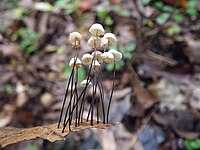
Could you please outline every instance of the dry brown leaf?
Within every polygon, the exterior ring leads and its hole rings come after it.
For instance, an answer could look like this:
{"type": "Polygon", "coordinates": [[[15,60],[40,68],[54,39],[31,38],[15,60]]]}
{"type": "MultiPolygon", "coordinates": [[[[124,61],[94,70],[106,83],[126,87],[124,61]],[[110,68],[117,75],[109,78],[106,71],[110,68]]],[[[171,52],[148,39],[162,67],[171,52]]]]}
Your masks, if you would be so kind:
{"type": "Polygon", "coordinates": [[[76,132],[84,129],[93,128],[98,128],[102,129],[108,127],[116,125],[117,123],[101,124],[103,123],[96,124],[96,122],[92,127],[89,122],[84,121],[80,126],[76,127],[74,127],[74,121],[73,121],[71,126],[71,130],[70,132],[66,126],[66,128],[64,133],[62,133],[62,127],[58,128],[57,127],[57,123],[44,126],[40,126],[29,128],[20,128],[8,127],[0,128],[0,147],[4,147],[8,145],[20,142],[25,140],[29,140],[39,138],[45,139],[51,141],[49,142],[54,142],[60,140],[64,140],[67,135],[73,132],[76,132]]]}

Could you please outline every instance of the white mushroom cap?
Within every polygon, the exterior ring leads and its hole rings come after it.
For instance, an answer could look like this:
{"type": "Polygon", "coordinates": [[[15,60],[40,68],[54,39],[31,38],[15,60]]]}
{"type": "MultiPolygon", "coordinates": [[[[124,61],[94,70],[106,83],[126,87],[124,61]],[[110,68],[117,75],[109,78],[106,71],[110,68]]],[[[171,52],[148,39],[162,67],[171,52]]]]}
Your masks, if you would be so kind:
{"type": "Polygon", "coordinates": [[[80,83],[80,86],[85,87],[87,83],[89,87],[90,86],[92,85],[92,82],[91,82],[86,79],[84,80],[80,83]]]}
{"type": "Polygon", "coordinates": [[[94,36],[100,36],[105,34],[105,32],[103,26],[100,24],[96,23],[94,24],[90,27],[89,32],[94,36]]]}
{"type": "Polygon", "coordinates": [[[78,32],[73,32],[69,34],[69,41],[71,42],[72,46],[76,48],[80,47],[80,42],[82,38],[82,35],[78,32]]]}
{"type": "Polygon", "coordinates": [[[113,54],[114,56],[114,60],[117,61],[121,60],[122,58],[122,53],[114,49],[110,49],[112,50],[107,51],[113,54]]]}
{"type": "Polygon", "coordinates": [[[101,38],[92,36],[88,41],[88,45],[94,48],[94,47],[98,47],[101,46],[101,38]]]}
{"type": "Polygon", "coordinates": [[[84,65],[88,65],[92,63],[93,57],[91,54],[87,53],[83,55],[82,58],[82,62],[84,65]]]}
{"type": "Polygon", "coordinates": [[[95,54],[95,58],[93,58],[99,62],[102,62],[103,60],[102,56],[101,58],[102,52],[100,51],[95,51],[97,52],[93,52],[91,55],[94,57],[95,54]]]}
{"type": "Polygon", "coordinates": [[[81,63],[82,64],[80,59],[76,57],[74,57],[70,60],[69,65],[69,66],[74,67],[75,66],[77,68],[81,67],[81,63]]]}
{"type": "Polygon", "coordinates": [[[110,52],[105,52],[100,56],[102,57],[104,62],[108,63],[112,63],[114,60],[114,55],[110,52]]]}
{"type": "Polygon", "coordinates": [[[92,64],[92,68],[96,71],[100,68],[100,63],[96,60],[94,60],[92,64]]]}
{"type": "Polygon", "coordinates": [[[108,39],[108,42],[109,44],[117,42],[117,40],[116,36],[112,33],[106,33],[103,38],[106,37],[104,38],[108,39]]]}
{"type": "Polygon", "coordinates": [[[104,37],[101,39],[101,46],[105,48],[108,46],[108,39],[104,37]]]}

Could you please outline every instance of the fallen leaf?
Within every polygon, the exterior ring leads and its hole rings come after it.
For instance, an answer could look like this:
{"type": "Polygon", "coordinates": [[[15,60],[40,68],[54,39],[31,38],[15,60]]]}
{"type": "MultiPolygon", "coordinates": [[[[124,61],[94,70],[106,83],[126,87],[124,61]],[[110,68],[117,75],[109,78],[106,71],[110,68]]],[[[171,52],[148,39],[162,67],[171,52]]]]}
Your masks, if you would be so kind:
{"type": "Polygon", "coordinates": [[[92,0],[82,0],[84,1],[80,1],[78,5],[78,10],[82,13],[84,13],[88,11],[92,8],[94,1],[92,0]]]}
{"type": "Polygon", "coordinates": [[[62,133],[62,128],[57,128],[57,123],[44,126],[40,126],[29,128],[22,128],[8,127],[0,128],[0,147],[4,147],[8,145],[20,142],[25,140],[29,140],[39,138],[45,139],[51,141],[49,142],[54,142],[58,140],[64,140],[67,135],[71,133],[79,131],[84,129],[93,128],[97,128],[101,129],[112,126],[116,125],[119,123],[115,123],[103,124],[102,123],[96,124],[96,123],[92,126],[91,127],[90,122],[86,122],[85,119],[82,124],[80,126],[76,127],[74,125],[75,121],[73,121],[71,126],[71,130],[70,132],[66,126],[66,128],[64,133],[62,133]]]}

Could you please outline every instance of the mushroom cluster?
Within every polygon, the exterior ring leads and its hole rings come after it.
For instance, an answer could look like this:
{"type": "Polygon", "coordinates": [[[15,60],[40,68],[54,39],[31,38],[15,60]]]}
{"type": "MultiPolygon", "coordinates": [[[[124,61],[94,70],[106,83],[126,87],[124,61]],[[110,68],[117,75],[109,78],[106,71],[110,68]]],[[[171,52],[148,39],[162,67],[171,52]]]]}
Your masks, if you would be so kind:
{"type": "Polygon", "coordinates": [[[114,88],[115,72],[115,62],[119,61],[122,57],[122,53],[114,49],[108,50],[110,44],[116,44],[117,40],[116,36],[112,33],[106,33],[102,25],[97,23],[95,23],[90,27],[89,31],[91,35],[88,41],[88,45],[92,48],[93,52],[83,54],[81,58],[78,58],[77,48],[80,48],[81,42],[82,37],[80,33],[76,32],[70,33],[69,37],[69,41],[74,49],[76,50],[76,55],[70,60],[69,64],[72,68],[71,74],[68,81],[66,92],[64,98],[59,120],[58,127],[59,129],[61,122],[63,122],[63,133],[67,125],[71,131],[70,127],[73,117],[75,120],[75,126],[79,126],[83,121],[83,114],[85,107],[85,97],[88,87],[92,87],[92,99],[89,110],[88,109],[87,121],[91,120],[89,121],[92,126],[95,118],[95,122],[98,123],[101,121],[104,123],[108,123],[109,119],[109,113],[113,92],[114,88]],[[102,70],[105,65],[110,63],[114,63],[113,80],[113,85],[111,93],[110,91],[110,96],[107,103],[107,107],[105,106],[104,89],[102,84],[101,79],[102,70]],[[78,69],[81,67],[88,67],[88,71],[87,78],[80,83],[80,87],[83,87],[82,92],[78,92],[78,69]],[[100,98],[96,96],[98,90],[100,93],[100,98]],[[100,106],[102,110],[102,114],[100,114],[99,108],[100,106]],[[68,104],[66,104],[66,99],[69,99],[68,104]],[[102,51],[98,49],[103,49],[102,51]]]}

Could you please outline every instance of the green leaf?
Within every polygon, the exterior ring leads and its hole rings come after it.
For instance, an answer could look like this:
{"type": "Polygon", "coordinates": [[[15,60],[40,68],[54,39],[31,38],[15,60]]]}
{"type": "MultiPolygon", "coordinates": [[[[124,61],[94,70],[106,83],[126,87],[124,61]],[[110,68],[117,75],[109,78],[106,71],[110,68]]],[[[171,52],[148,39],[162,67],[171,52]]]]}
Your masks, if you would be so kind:
{"type": "Polygon", "coordinates": [[[70,66],[66,65],[65,64],[63,70],[63,74],[65,77],[66,75],[68,79],[72,70],[72,68],[70,66]]]}
{"type": "Polygon", "coordinates": [[[127,53],[123,53],[123,58],[126,59],[130,60],[132,57],[131,53],[125,52],[127,53]]]}
{"type": "Polygon", "coordinates": [[[113,24],[113,21],[111,17],[109,16],[108,15],[105,19],[105,24],[109,26],[113,24]]]}
{"type": "Polygon", "coordinates": [[[121,44],[120,46],[119,44],[119,51],[123,53],[127,51],[126,50],[125,46],[121,44]]]}
{"type": "Polygon", "coordinates": [[[75,5],[71,4],[68,4],[65,9],[66,16],[67,15],[68,15],[74,12],[76,9],[75,5]]]}
{"type": "Polygon", "coordinates": [[[6,84],[5,88],[5,92],[8,94],[11,94],[13,91],[13,89],[11,85],[10,84],[6,84]]]}
{"type": "Polygon", "coordinates": [[[116,70],[120,70],[124,65],[125,64],[123,60],[120,60],[116,62],[116,70]]]}
{"type": "Polygon", "coordinates": [[[115,44],[111,44],[109,47],[109,49],[117,49],[117,46],[115,44]]]}
{"type": "Polygon", "coordinates": [[[165,12],[172,12],[173,10],[174,9],[170,6],[164,6],[162,10],[165,12]]]}
{"type": "Polygon", "coordinates": [[[196,8],[198,5],[198,0],[192,0],[188,1],[187,5],[188,3],[188,8],[196,8]]]}
{"type": "Polygon", "coordinates": [[[110,72],[114,69],[114,63],[113,63],[106,65],[106,70],[110,72]]]}
{"type": "Polygon", "coordinates": [[[167,31],[168,33],[168,34],[172,36],[173,35],[178,35],[179,34],[181,30],[180,26],[176,25],[171,26],[170,29],[169,27],[167,31]]]}
{"type": "Polygon", "coordinates": [[[179,14],[175,14],[172,16],[175,21],[181,23],[183,20],[184,19],[183,15],[179,14]]]}
{"type": "Polygon", "coordinates": [[[151,0],[141,0],[142,4],[145,5],[149,4],[151,0]]]}
{"type": "Polygon", "coordinates": [[[136,48],[136,44],[134,43],[132,43],[128,45],[127,48],[128,53],[129,52],[133,52],[136,48]]]}
{"type": "Polygon", "coordinates": [[[165,24],[170,15],[169,13],[163,13],[159,15],[156,19],[156,23],[160,25],[161,25],[165,24]]]}
{"type": "Polygon", "coordinates": [[[156,8],[162,10],[164,6],[165,6],[163,2],[155,2],[154,5],[156,8]]]}
{"type": "Polygon", "coordinates": [[[53,6],[49,3],[45,2],[36,2],[34,6],[34,9],[40,11],[48,12],[53,10],[53,6]]]}
{"type": "Polygon", "coordinates": [[[39,150],[39,148],[37,146],[33,145],[28,145],[28,148],[26,149],[31,150],[39,150]]]}
{"type": "Polygon", "coordinates": [[[71,0],[56,0],[55,5],[55,7],[59,8],[64,9],[70,1],[71,0]]]}
{"type": "Polygon", "coordinates": [[[186,11],[188,15],[193,16],[191,17],[196,17],[198,13],[196,9],[187,9],[186,11]]]}
{"type": "Polygon", "coordinates": [[[130,12],[126,10],[122,10],[124,11],[119,12],[119,15],[123,17],[129,17],[130,16],[130,12]]]}
{"type": "Polygon", "coordinates": [[[200,139],[195,139],[197,140],[186,140],[185,139],[184,144],[187,150],[193,150],[200,149],[200,139]]]}
{"type": "Polygon", "coordinates": [[[114,5],[116,6],[112,6],[111,10],[113,11],[119,15],[123,17],[129,17],[130,16],[130,12],[128,10],[124,10],[118,5],[114,5]]]}
{"type": "Polygon", "coordinates": [[[31,44],[31,41],[27,40],[24,40],[20,41],[19,45],[20,43],[20,48],[23,50],[24,49],[31,44]]]}
{"type": "Polygon", "coordinates": [[[26,51],[30,54],[31,53],[36,51],[36,47],[34,45],[30,45],[27,49],[26,51]]]}
{"type": "Polygon", "coordinates": [[[101,19],[107,18],[105,17],[109,14],[107,13],[109,12],[102,10],[97,12],[97,16],[101,19]]]}
{"type": "Polygon", "coordinates": [[[23,7],[19,7],[15,9],[14,10],[14,14],[16,19],[18,19],[18,20],[22,18],[23,16],[27,11],[27,9],[23,7]]]}
{"type": "Polygon", "coordinates": [[[86,72],[84,68],[79,68],[78,71],[78,81],[79,83],[83,81],[84,80],[86,76],[86,72]]]}
{"type": "MultiPolygon", "coordinates": [[[[124,65],[125,64],[123,60],[118,60],[120,61],[115,62],[116,66],[116,70],[118,70],[122,69],[122,68],[124,65]]],[[[113,71],[114,69],[114,63],[110,63],[112,64],[108,64],[106,67],[107,71],[113,71]]]]}

